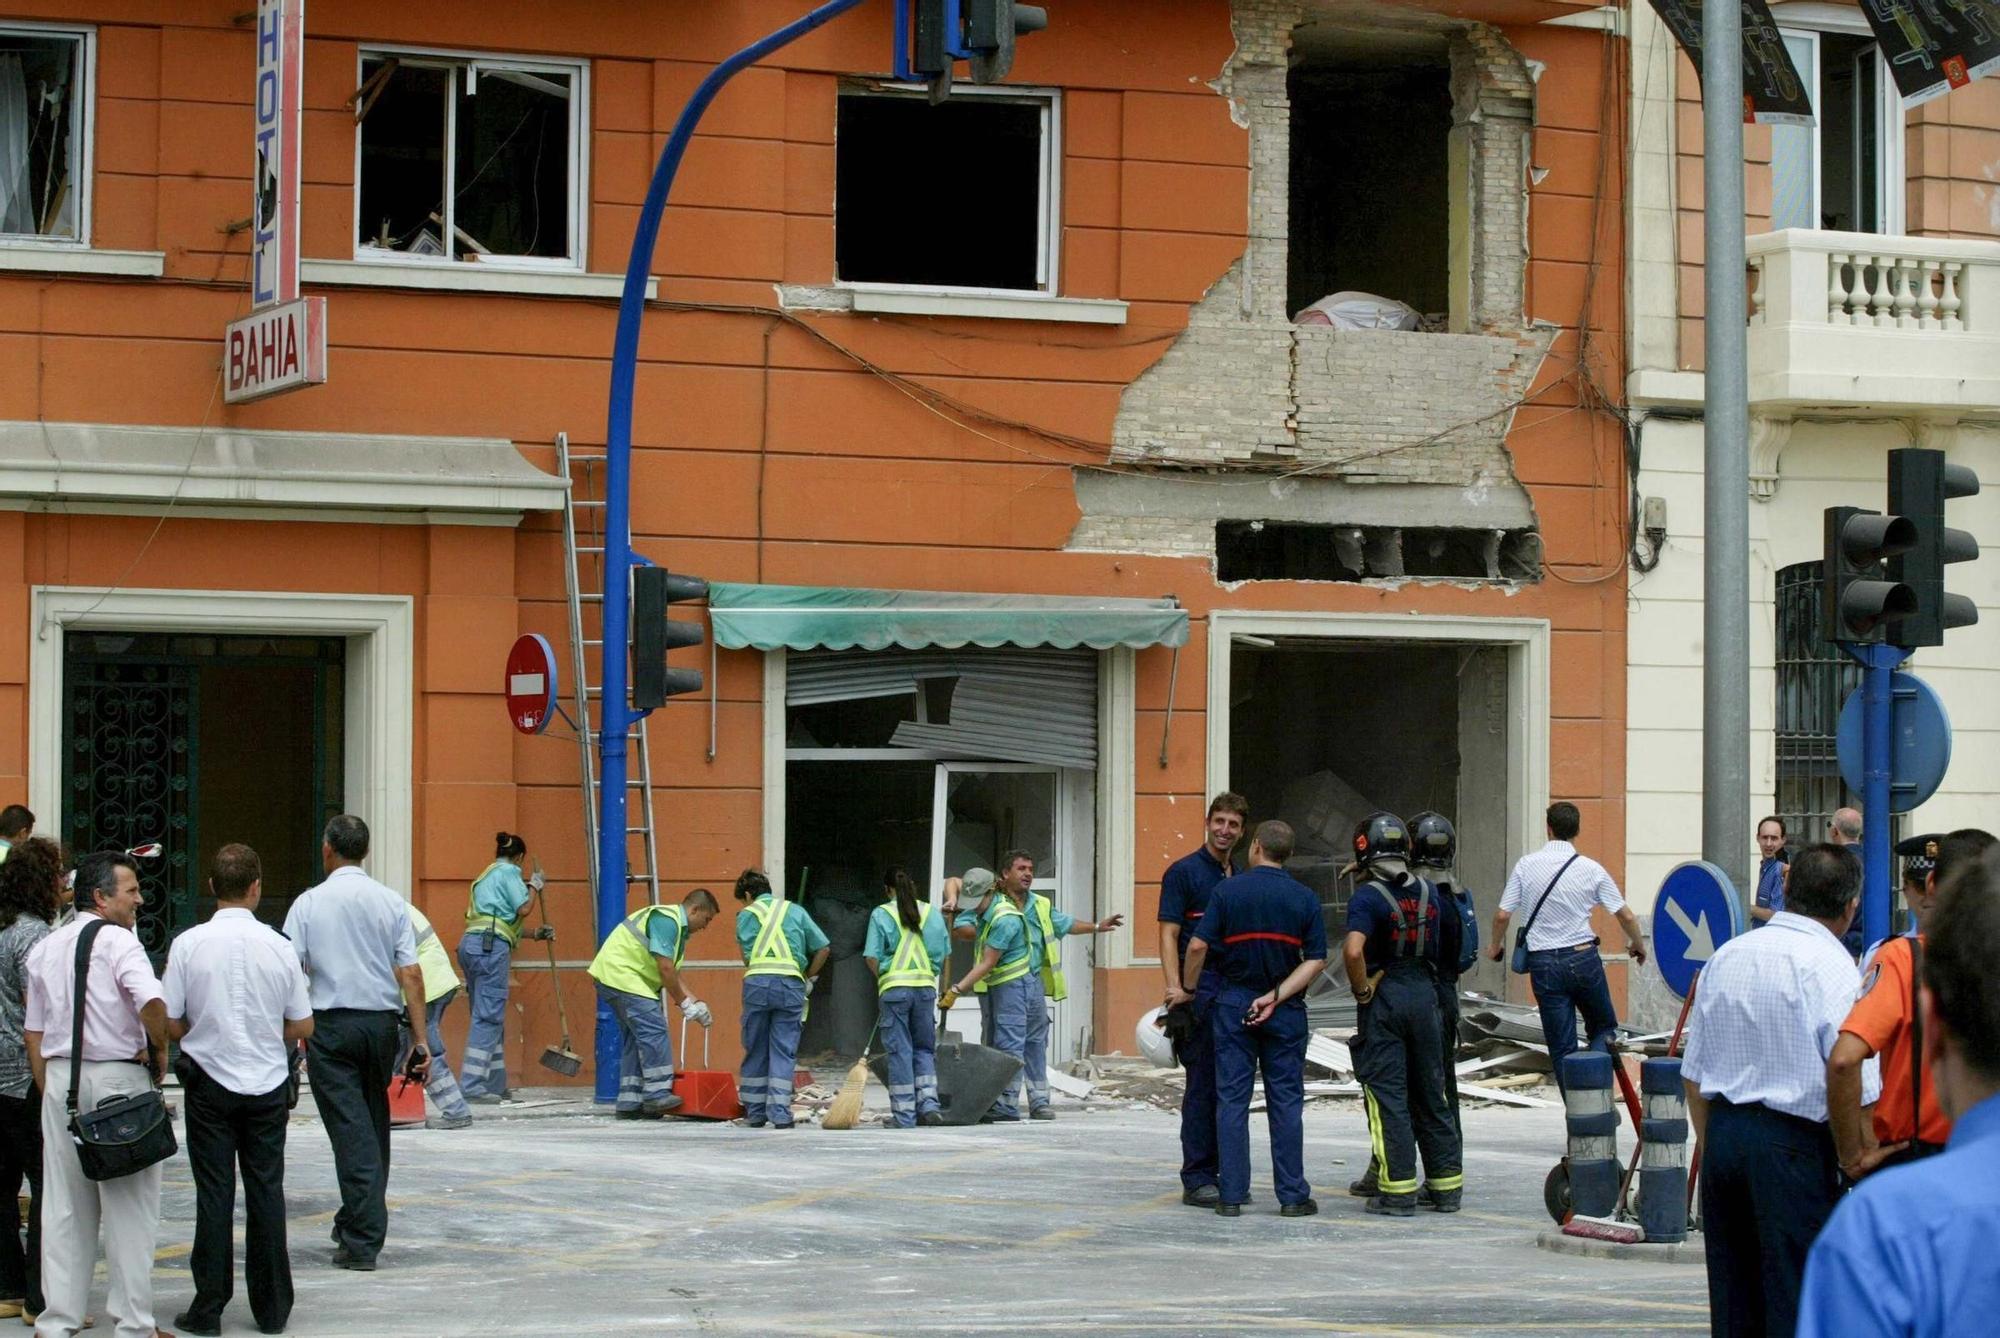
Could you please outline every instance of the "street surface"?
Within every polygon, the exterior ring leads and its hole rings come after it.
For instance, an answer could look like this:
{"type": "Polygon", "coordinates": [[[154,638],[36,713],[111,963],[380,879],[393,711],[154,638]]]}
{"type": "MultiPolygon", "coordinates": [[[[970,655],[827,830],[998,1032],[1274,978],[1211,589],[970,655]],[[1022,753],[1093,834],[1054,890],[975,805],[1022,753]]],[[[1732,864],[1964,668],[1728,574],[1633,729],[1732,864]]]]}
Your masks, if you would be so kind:
{"type": "MultiPolygon", "coordinates": [[[[395,1132],[389,1240],[372,1275],[332,1269],[328,1231],[337,1200],[328,1145],[306,1099],[290,1130],[288,1187],[298,1335],[1015,1334],[1098,1332],[1185,1335],[1260,1333],[1524,1334],[1705,1332],[1709,1324],[1701,1268],[1578,1258],[1538,1249],[1541,1183],[1563,1139],[1559,1110],[1468,1109],[1467,1209],[1455,1217],[1371,1218],[1343,1191],[1367,1160],[1367,1132],[1358,1102],[1316,1103],[1307,1112],[1307,1167],[1323,1212],[1310,1220],[1276,1217],[1261,1115],[1253,1117],[1254,1203],[1234,1222],[1179,1204],[1177,1116],[1146,1107],[1059,1102],[1057,1123],[898,1132],[873,1125],[835,1134],[807,1124],[790,1133],[713,1125],[616,1123],[567,1091],[541,1090],[519,1106],[481,1107],[472,1130],[395,1132]]],[[[189,1301],[193,1192],[184,1156],[168,1163],[155,1289],[162,1326],[189,1301]]],[[[253,1334],[240,1269],[224,1331],[253,1334]]],[[[93,1305],[103,1315],[102,1273],[93,1305]]]]}

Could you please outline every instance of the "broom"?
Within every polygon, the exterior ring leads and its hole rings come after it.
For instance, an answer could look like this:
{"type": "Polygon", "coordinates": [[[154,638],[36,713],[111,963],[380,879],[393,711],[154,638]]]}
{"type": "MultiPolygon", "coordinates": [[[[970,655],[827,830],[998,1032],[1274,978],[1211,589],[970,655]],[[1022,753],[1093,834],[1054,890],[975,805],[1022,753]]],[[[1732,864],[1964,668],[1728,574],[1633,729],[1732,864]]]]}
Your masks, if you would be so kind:
{"type": "Polygon", "coordinates": [[[837,1095],[822,1122],[822,1128],[832,1130],[843,1130],[855,1128],[862,1110],[863,1097],[868,1078],[867,1060],[875,1034],[871,1029],[871,1035],[859,1059],[849,1070],[837,1095]]]}
{"type": "MultiPolygon", "coordinates": [[[[541,1066],[562,1076],[573,1077],[580,1073],[584,1058],[572,1050],[568,1023],[552,940],[544,940],[548,955],[551,977],[562,1033],[561,1044],[547,1047],[539,1058],[541,1066]]],[[[536,889],[537,906],[544,925],[549,924],[541,889],[536,889]]],[[[538,860],[535,872],[541,872],[538,860]]]]}

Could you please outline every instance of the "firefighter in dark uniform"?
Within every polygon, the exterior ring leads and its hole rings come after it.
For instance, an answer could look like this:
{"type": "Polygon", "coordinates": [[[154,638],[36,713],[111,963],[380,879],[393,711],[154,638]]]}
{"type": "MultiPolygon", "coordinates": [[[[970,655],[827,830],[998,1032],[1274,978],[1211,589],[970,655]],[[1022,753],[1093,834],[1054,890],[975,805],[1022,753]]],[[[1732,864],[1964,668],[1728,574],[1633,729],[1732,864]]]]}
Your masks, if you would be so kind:
{"type": "Polygon", "coordinates": [[[1455,1068],[1460,1024],[1459,985],[1461,974],[1477,960],[1478,928],[1471,894],[1455,883],[1456,834],[1452,825],[1443,815],[1427,811],[1410,820],[1411,866],[1431,882],[1441,896],[1439,949],[1436,961],[1436,987],[1441,1019],[1441,1054],[1444,1089],[1454,1127],[1462,1133],[1455,1068]]]}
{"type": "Polygon", "coordinates": [[[1418,1156],[1421,1151],[1426,1178],[1424,1202],[1439,1212],[1456,1212],[1460,1207],[1463,1185],[1461,1146],[1446,1103],[1436,974],[1443,907],[1437,889],[1409,871],[1410,841],[1405,825],[1392,814],[1374,813],[1355,827],[1355,858],[1367,880],[1356,887],[1349,903],[1343,959],[1362,1020],[1355,1068],[1364,1090],[1374,1155],[1380,1167],[1378,1193],[1366,1202],[1367,1212],[1393,1216],[1413,1216],[1419,1200],[1418,1156]]]}

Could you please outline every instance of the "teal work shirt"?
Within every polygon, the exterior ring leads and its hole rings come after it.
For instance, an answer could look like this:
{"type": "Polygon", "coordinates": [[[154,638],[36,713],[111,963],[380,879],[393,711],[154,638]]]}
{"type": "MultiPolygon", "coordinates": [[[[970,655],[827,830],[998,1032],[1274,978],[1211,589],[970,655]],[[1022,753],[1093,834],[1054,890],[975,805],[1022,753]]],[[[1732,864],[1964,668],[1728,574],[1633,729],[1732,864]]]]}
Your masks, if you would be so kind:
{"type": "Polygon", "coordinates": [[[1038,969],[1039,963],[1032,953],[1024,919],[1011,916],[996,920],[996,913],[1004,900],[997,894],[992,900],[983,916],[971,911],[962,911],[954,923],[956,928],[979,928],[983,922],[994,922],[984,947],[1000,951],[1000,958],[994,969],[998,972],[1027,956],[1030,971],[1038,969]]]}
{"type": "Polygon", "coordinates": [[[649,950],[655,955],[672,963],[680,937],[680,926],[673,917],[664,913],[655,913],[647,917],[646,930],[649,950]]]}
{"type": "MultiPolygon", "coordinates": [[[[784,921],[783,932],[794,958],[802,971],[809,965],[811,957],[821,949],[829,946],[829,940],[799,903],[788,901],[784,903],[784,921]]],[[[738,912],[736,920],[736,935],[743,958],[747,961],[758,934],[759,925],[755,916],[747,908],[738,912]]],[[[759,903],[773,900],[773,895],[768,893],[756,898],[759,903]]]]}
{"type": "Polygon", "coordinates": [[[508,861],[500,861],[473,883],[471,901],[474,913],[512,922],[521,918],[532,894],[518,866],[508,861]]]}
{"type": "MultiPolygon", "coordinates": [[[[903,925],[894,902],[876,907],[870,918],[864,956],[874,959],[882,970],[888,970],[900,941],[903,925]]],[[[949,958],[950,944],[943,913],[935,913],[924,921],[922,936],[925,948],[934,966],[941,969],[949,958]]]]}

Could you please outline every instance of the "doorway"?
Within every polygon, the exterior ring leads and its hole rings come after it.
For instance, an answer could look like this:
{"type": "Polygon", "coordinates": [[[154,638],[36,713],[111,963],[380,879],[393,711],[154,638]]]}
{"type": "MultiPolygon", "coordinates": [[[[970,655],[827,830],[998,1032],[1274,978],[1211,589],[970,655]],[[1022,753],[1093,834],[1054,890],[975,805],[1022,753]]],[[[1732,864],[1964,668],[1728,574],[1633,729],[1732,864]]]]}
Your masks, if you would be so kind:
{"type": "Polygon", "coordinates": [[[69,632],[63,656],[62,737],[62,837],[74,852],[132,848],[156,841],[164,848],[158,857],[138,861],[145,900],[138,929],[150,955],[162,962],[174,935],[206,918],[213,908],[203,872],[221,845],[241,841],[259,852],[265,873],[259,919],[280,926],[294,896],[321,880],[317,838],[327,818],[340,811],[345,790],[347,641],[343,638],[92,630],[69,632]]]}

